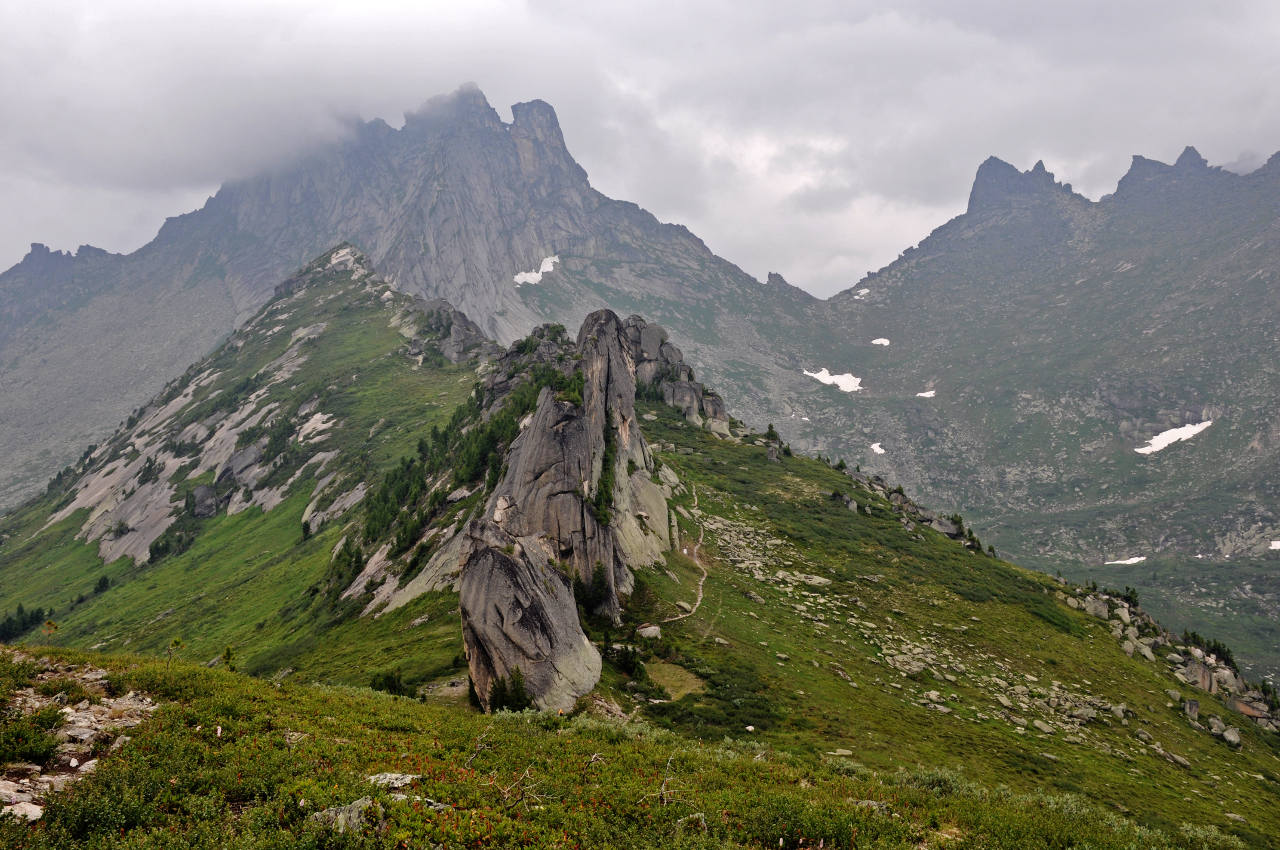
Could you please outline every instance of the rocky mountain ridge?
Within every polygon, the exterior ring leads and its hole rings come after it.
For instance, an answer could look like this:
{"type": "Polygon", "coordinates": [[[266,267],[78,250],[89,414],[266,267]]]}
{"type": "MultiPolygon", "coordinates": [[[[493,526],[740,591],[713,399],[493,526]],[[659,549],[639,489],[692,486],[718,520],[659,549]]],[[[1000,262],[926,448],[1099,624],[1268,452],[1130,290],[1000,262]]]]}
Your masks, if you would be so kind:
{"type": "MultiPolygon", "coordinates": [[[[110,255],[87,246],[72,256],[38,248],[0,278],[5,311],[0,327],[0,390],[14,402],[15,415],[0,423],[0,453],[10,459],[0,471],[11,504],[55,468],[73,459],[70,446],[96,441],[173,376],[171,364],[195,361],[258,310],[283,277],[340,241],[356,243],[399,291],[447,301],[476,320],[486,335],[506,344],[544,321],[579,322],[584,310],[608,307],[713,327],[708,309],[721,298],[756,305],[764,316],[809,299],[793,287],[765,287],[711,252],[684,227],[662,223],[633,204],[609,199],[593,189],[567,149],[553,109],[541,100],[515,105],[506,124],[475,86],[465,86],[410,113],[399,131],[378,120],[353,126],[347,139],[270,173],[226,184],[199,210],[169,219],[152,242],[130,255],[110,255]]],[[[759,340],[754,322],[737,321],[715,329],[759,340]]]]}
{"type": "MultiPolygon", "coordinates": [[[[633,569],[657,563],[674,544],[674,521],[666,503],[678,481],[668,472],[660,475],[635,415],[637,387],[669,397],[693,422],[728,436],[729,418],[696,381],[664,330],[634,315],[624,321],[608,310],[588,315],[573,343],[559,326],[542,326],[499,358],[476,393],[483,396],[481,422],[500,418],[530,380],[541,384],[531,411],[520,411],[519,432],[494,467],[502,472],[490,488],[478,517],[444,531],[435,554],[420,574],[391,596],[393,606],[421,588],[453,581],[460,595],[461,621],[472,683],[481,705],[489,709],[494,683],[510,681],[517,670],[536,706],[566,711],[594,687],[600,675],[601,657],[582,632],[574,588],[591,590],[590,613],[618,622],[621,604],[634,590],[633,569]],[[545,373],[559,374],[566,388],[557,391],[545,373]],[[702,401],[697,413],[687,406],[695,399],[702,401]]],[[[424,498],[447,487],[452,478],[437,478],[424,498]]],[[[424,540],[441,533],[434,526],[425,532],[424,540]]],[[[363,573],[356,583],[377,581],[363,573]]]]}
{"type": "MultiPolygon", "coordinates": [[[[1271,558],[1280,530],[1271,466],[1280,443],[1274,402],[1280,377],[1269,353],[1276,345],[1275,231],[1280,227],[1280,157],[1243,177],[1208,165],[1190,148],[1171,166],[1138,157],[1113,194],[1090,202],[1038,165],[1026,173],[992,159],[979,168],[968,211],[942,226],[892,264],[831,299],[825,320],[839,327],[804,369],[856,375],[860,389],[849,394],[816,385],[792,427],[797,443],[885,475],[932,504],[961,510],[1001,551],[1046,570],[1066,569],[1076,578],[1105,580],[1108,562],[1149,561],[1140,585],[1151,600],[1203,569],[1230,576],[1233,561],[1271,558]]],[[[1227,586],[1248,598],[1249,617],[1274,624],[1274,586],[1259,585],[1248,571],[1227,586]]],[[[1211,628],[1192,608],[1169,596],[1160,601],[1162,615],[1196,628],[1211,628]]],[[[1241,619],[1225,637],[1262,663],[1253,627],[1241,619]]],[[[1275,670],[1275,655],[1266,653],[1265,668],[1275,670]]]]}
{"type": "MultiPolygon", "coordinates": [[[[998,559],[960,518],[927,510],[880,475],[794,451],[789,425],[761,434],[724,415],[725,400],[704,385],[661,326],[606,311],[592,313],[574,337],[553,323],[498,351],[479,342],[453,364],[444,351],[474,333],[462,315],[397,292],[352,246],[339,246],[302,270],[235,336],[150,405],[83,469],[0,525],[0,594],[50,612],[58,628],[32,640],[158,656],[141,680],[176,695],[210,693],[166,662],[176,652],[221,668],[233,662],[296,695],[311,681],[363,685],[445,704],[465,718],[468,678],[480,707],[499,710],[514,690],[547,713],[519,718],[527,730],[555,727],[563,710],[615,735],[641,717],[646,741],[657,727],[742,749],[746,762],[773,750],[852,772],[917,764],[966,770],[1025,791],[1072,790],[1175,835],[1183,822],[1256,841],[1273,827],[1274,700],[1246,682],[1220,646],[1168,632],[1124,594],[1030,573],[998,559]],[[100,539],[82,539],[86,522],[152,486],[170,524],[137,561],[128,555],[104,564],[100,539]],[[51,523],[48,518],[95,488],[116,494],[51,523]],[[82,484],[129,467],[132,480],[117,491],[82,484]]],[[[326,812],[370,793],[366,776],[393,773],[411,785],[428,779],[397,741],[387,756],[315,808],[326,812]]],[[[488,732],[477,726],[454,761],[491,769],[488,732]]],[[[449,807],[460,795],[446,782],[420,795],[449,807]]],[[[245,733],[246,712],[205,724],[245,733]]],[[[405,725],[428,750],[439,720],[425,727],[405,725]]],[[[363,689],[318,689],[321,702],[363,689]]],[[[326,736],[350,733],[317,716],[326,736]]],[[[60,823],[56,797],[41,819],[60,823]]]]}
{"type": "MultiPolygon", "coordinates": [[[[784,422],[796,448],[837,456],[894,480],[930,504],[964,512],[1003,551],[1042,568],[1165,557],[1180,580],[1208,563],[1267,562],[1280,535],[1275,482],[1265,474],[1280,443],[1273,403],[1280,378],[1273,367],[1278,157],[1243,177],[1208,165],[1192,148],[1168,166],[1138,156],[1112,196],[1089,202],[1038,164],[1026,173],[992,158],[979,168],[966,212],[845,293],[820,303],[771,273],[764,285],[713,254],[691,233],[596,192],[569,154],[552,109],[541,101],[516,106],[508,124],[470,87],[425,105],[398,131],[376,121],[354,127],[350,138],[273,174],[228,184],[202,210],[169,221],[153,243],[126,258],[82,248],[75,257],[41,251],[0,277],[7,318],[0,332],[0,389],[16,412],[0,424],[0,453],[11,466],[12,495],[27,491],[160,387],[166,370],[210,349],[261,302],[286,272],[344,238],[358,244],[398,290],[458,305],[486,333],[508,343],[542,321],[576,324],[585,310],[605,307],[658,320],[680,338],[704,381],[733,396],[738,414],[756,426],[784,422]],[[1211,422],[1203,433],[1141,456],[1134,451],[1156,436],[1211,422]]],[[[1239,579],[1231,589],[1262,622],[1275,624],[1276,588],[1239,579]]],[[[1191,601],[1163,610],[1201,629],[1191,601]]],[[[1170,587],[1165,577],[1146,574],[1144,588],[1170,587]]]]}

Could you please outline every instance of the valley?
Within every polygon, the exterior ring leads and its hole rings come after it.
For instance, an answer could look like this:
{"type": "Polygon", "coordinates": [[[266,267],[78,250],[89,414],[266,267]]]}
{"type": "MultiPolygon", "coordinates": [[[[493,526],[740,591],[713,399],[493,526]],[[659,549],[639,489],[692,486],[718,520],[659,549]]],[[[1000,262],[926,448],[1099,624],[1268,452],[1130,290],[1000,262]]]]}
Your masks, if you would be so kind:
{"type": "MultiPolygon", "coordinates": [[[[0,608],[41,609],[50,626],[32,627],[5,663],[6,691],[30,706],[62,687],[84,703],[142,693],[158,707],[127,733],[90,728],[86,738],[46,739],[42,765],[5,778],[42,809],[36,827],[0,821],[10,846],[106,846],[122,831],[135,846],[298,843],[319,846],[395,846],[400,842],[664,846],[806,846],[868,841],[887,846],[1261,847],[1275,834],[1280,755],[1275,695],[1248,681],[1218,645],[1170,632],[1120,583],[1051,577],[1002,561],[963,518],[926,509],[875,472],[797,450],[788,426],[758,430],[735,417],[734,399],[702,384],[666,330],[639,317],[594,311],[575,333],[549,324],[501,349],[453,307],[399,293],[359,250],[340,244],[277,286],[265,307],[33,500],[0,521],[0,608]],[[64,791],[33,796],[31,776],[77,776],[64,791]]],[[[1106,566],[1118,580],[1152,563],[1106,566]]]]}

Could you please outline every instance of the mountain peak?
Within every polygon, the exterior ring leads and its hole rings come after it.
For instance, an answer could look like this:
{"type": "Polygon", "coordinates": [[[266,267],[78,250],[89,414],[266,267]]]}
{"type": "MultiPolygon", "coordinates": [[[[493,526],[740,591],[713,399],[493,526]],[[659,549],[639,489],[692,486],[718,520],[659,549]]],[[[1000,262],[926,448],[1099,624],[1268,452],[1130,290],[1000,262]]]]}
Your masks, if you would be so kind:
{"type": "Polygon", "coordinates": [[[442,122],[455,121],[466,121],[484,124],[501,124],[500,119],[477,84],[468,81],[451,93],[430,98],[419,109],[405,113],[405,129],[412,127],[432,128],[442,122]]]}
{"type": "MultiPolygon", "coordinates": [[[[1118,183],[1114,196],[1118,198],[1134,197],[1141,187],[1159,187],[1179,182],[1179,178],[1207,176],[1215,180],[1231,174],[1220,167],[1211,167],[1194,146],[1187,146],[1172,165],[1135,154],[1128,170],[1118,183]]],[[[1200,185],[1198,181],[1190,185],[1200,185]]]]}
{"type": "Polygon", "coordinates": [[[1173,167],[1182,169],[1195,168],[1208,168],[1207,160],[1192,146],[1186,146],[1183,151],[1175,162],[1173,167]]]}
{"type": "Polygon", "coordinates": [[[511,128],[547,144],[564,148],[565,144],[555,109],[548,103],[539,99],[513,104],[511,108],[513,117],[511,128]]]}
{"type": "Polygon", "coordinates": [[[1012,198],[1033,196],[1058,187],[1053,174],[1047,170],[1042,160],[1037,161],[1031,171],[1019,172],[1018,168],[992,155],[979,166],[969,198],[968,213],[1006,207],[1012,198]]]}

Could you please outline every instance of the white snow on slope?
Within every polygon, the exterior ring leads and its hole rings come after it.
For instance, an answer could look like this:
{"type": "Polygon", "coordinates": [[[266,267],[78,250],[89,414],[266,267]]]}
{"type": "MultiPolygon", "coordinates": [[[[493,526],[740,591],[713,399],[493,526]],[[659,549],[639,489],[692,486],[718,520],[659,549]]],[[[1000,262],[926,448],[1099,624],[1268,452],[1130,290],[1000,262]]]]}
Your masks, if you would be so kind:
{"type": "Polygon", "coordinates": [[[851,373],[835,374],[830,373],[828,369],[824,367],[817,372],[802,371],[807,376],[813,378],[825,384],[833,385],[845,392],[856,392],[861,390],[861,379],[852,375],[851,373]]]}
{"type": "Polygon", "coordinates": [[[1125,559],[1103,562],[1107,565],[1131,565],[1140,563],[1146,560],[1146,556],[1136,556],[1125,559]]]}
{"type": "Polygon", "coordinates": [[[558,255],[544,258],[537,271],[523,272],[517,274],[513,276],[514,283],[518,286],[526,284],[539,284],[543,275],[552,272],[556,263],[560,261],[558,255]]]}
{"type": "Polygon", "coordinates": [[[1280,550],[1280,540],[1271,540],[1269,548],[1271,550],[1280,550]]]}
{"type": "Polygon", "coordinates": [[[926,391],[917,393],[917,397],[926,398],[934,398],[936,394],[936,390],[930,390],[926,391]]]}
{"type": "Polygon", "coordinates": [[[1213,424],[1213,420],[1207,420],[1200,423],[1187,425],[1164,431],[1151,438],[1148,444],[1134,449],[1138,454],[1150,454],[1162,450],[1175,442],[1190,439],[1213,424]]]}
{"type": "Polygon", "coordinates": [[[881,338],[872,339],[871,344],[877,345],[888,346],[890,345],[890,339],[881,337],[881,338]]]}
{"type": "Polygon", "coordinates": [[[886,451],[879,442],[871,444],[870,448],[874,453],[879,454],[884,454],[886,451]]]}

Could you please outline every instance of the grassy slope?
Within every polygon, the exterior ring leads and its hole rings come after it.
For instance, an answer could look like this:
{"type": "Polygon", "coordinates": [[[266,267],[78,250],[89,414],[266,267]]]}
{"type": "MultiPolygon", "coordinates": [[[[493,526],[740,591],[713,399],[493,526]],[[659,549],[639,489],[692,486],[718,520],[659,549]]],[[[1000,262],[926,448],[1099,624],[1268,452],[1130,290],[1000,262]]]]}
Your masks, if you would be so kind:
{"type": "MultiPolygon", "coordinates": [[[[301,540],[301,519],[315,484],[313,467],[305,470],[285,501],[267,513],[255,507],[201,521],[197,540],[187,552],[136,567],[129,558],[103,565],[95,547],[75,538],[86,516],[84,511],[45,530],[41,526],[57,505],[58,494],[47,495],[0,521],[0,612],[17,606],[53,608],[58,644],[160,654],[176,637],[185,643],[184,655],[201,660],[216,658],[229,644],[244,668],[267,675],[289,667],[313,679],[367,683],[372,669],[396,666],[414,682],[453,668],[462,644],[456,629],[439,618],[456,604],[433,597],[421,600],[374,624],[354,625],[312,602],[310,589],[325,579],[332,551],[344,533],[343,522],[331,523],[307,540],[301,540]],[[106,592],[93,592],[103,574],[112,582],[106,592]]],[[[340,457],[326,470],[373,482],[400,457],[415,451],[417,439],[434,425],[443,425],[474,384],[474,365],[428,364],[418,368],[398,351],[405,340],[388,322],[395,310],[343,273],[333,272],[298,295],[274,303],[190,375],[212,368],[218,379],[199,390],[177,419],[188,422],[216,395],[225,393],[284,353],[295,330],[324,322],[328,326],[319,338],[303,345],[307,358],[295,375],[270,387],[262,403],[278,402],[285,410],[317,397],[320,410],[337,418],[327,437],[301,457],[317,450],[340,450],[340,457]]]]}
{"type": "MultiPolygon", "coordinates": [[[[833,580],[823,587],[756,579],[730,557],[743,555],[742,535],[708,533],[701,551],[710,568],[703,604],[695,616],[663,626],[674,659],[710,680],[708,689],[651,711],[659,721],[703,737],[740,733],[746,723],[780,746],[815,754],[845,747],[862,763],[882,769],[911,763],[957,770],[982,783],[1081,792],[1151,824],[1169,828],[1184,820],[1230,826],[1223,812],[1243,814],[1254,827],[1245,833],[1257,841],[1280,828],[1274,810],[1280,778],[1276,737],[1246,729],[1248,742],[1240,754],[1189,726],[1163,692],[1168,688],[1188,690],[1156,665],[1124,656],[1102,622],[1055,600],[1051,579],[975,554],[926,529],[917,541],[848,478],[817,460],[795,457],[771,465],[761,447],[732,445],[687,427],[667,408],[652,408],[659,421],[644,424],[648,436],[695,452],[659,454],[685,481],[696,485],[704,514],[747,523],[782,542],[764,567],[816,574],[833,580]],[[1035,688],[1057,681],[1067,690],[1125,704],[1135,713],[1125,726],[1109,716],[1073,732],[1051,718],[1055,733],[1024,732],[1003,718],[990,677],[1035,688]],[[951,652],[933,669],[956,680],[934,679],[928,670],[909,678],[888,667],[883,658],[906,643],[951,652]],[[1181,769],[1143,747],[1133,736],[1139,728],[1191,762],[1194,770],[1181,769]],[[857,515],[829,497],[833,489],[849,493],[880,516],[857,515]],[[755,693],[766,693],[776,715],[751,718],[755,693]],[[941,691],[947,714],[919,704],[921,693],[941,691]],[[856,688],[838,674],[837,666],[846,672],[856,688]]],[[[671,616],[673,599],[693,600],[693,574],[676,569],[679,585],[660,572],[643,574],[654,593],[651,617],[671,616]]],[[[1233,722],[1214,698],[1199,693],[1202,717],[1215,712],[1233,722]]],[[[695,539],[694,524],[681,520],[686,536],[695,539]]]]}
{"type": "Polygon", "coordinates": [[[925,768],[878,774],[845,758],[813,759],[780,751],[762,740],[739,738],[700,742],[644,724],[508,712],[487,718],[453,705],[425,704],[360,689],[267,682],[217,670],[55,650],[61,661],[90,660],[111,668],[111,689],[146,691],[167,702],[118,753],[101,759],[96,773],[53,799],[35,826],[0,820],[0,845],[17,848],[412,847],[426,846],[709,847],[1068,848],[1243,847],[1210,827],[1167,833],[1142,828],[1071,795],[1031,794],[983,788],[949,771],[925,768]],[[310,819],[313,812],[372,797],[366,827],[338,834],[310,819]],[[364,778],[384,770],[422,776],[399,801],[364,778]]]}
{"type": "MultiPolygon", "coordinates": [[[[766,460],[763,447],[731,444],[685,426],[672,409],[642,405],[649,439],[677,446],[659,454],[697,492],[678,497],[687,547],[705,532],[700,558],[710,569],[702,605],[691,618],[663,624],[664,640],[644,647],[657,681],[678,699],[638,703],[652,726],[504,716],[490,723],[458,704],[425,706],[352,690],[303,686],[304,681],[365,684],[373,671],[399,669],[410,683],[456,678],[460,644],[455,598],[433,594],[381,620],[343,620],[309,603],[341,533],[337,525],[302,542],[299,519],[311,492],[305,481],[280,507],[206,521],[193,548],[156,564],[101,566],[92,549],[73,539],[78,519],[37,533],[54,497],[5,520],[0,601],[59,608],[57,642],[160,654],[175,636],[186,640],[181,656],[200,661],[233,646],[244,670],[266,675],[291,667],[298,672],[278,690],[257,681],[186,668],[163,676],[159,667],[122,680],[180,702],[99,775],[49,810],[46,837],[115,847],[112,823],[133,832],[136,846],[164,846],[168,828],[182,847],[233,835],[245,846],[270,846],[310,835],[302,815],[370,792],[361,775],[398,767],[432,777],[420,793],[465,809],[435,812],[380,797],[387,804],[388,832],[369,840],[391,846],[399,836],[454,842],[494,834],[496,843],[800,846],[800,838],[915,846],[1213,846],[1212,827],[1260,847],[1280,826],[1274,811],[1280,773],[1274,742],[1244,727],[1240,753],[1190,728],[1162,693],[1176,684],[1156,666],[1125,657],[1101,623],[1054,600],[1051,579],[969,552],[928,530],[908,533],[883,501],[858,489],[850,478],[813,459],[766,460]],[[1106,716],[1069,731],[1054,718],[1055,733],[1021,730],[1007,720],[994,695],[1023,684],[1035,690],[1058,680],[1066,690],[1130,707],[1127,725],[1106,716]],[[928,670],[906,677],[887,665],[884,657],[914,649],[938,656],[928,670]],[[1182,770],[1153,753],[1133,736],[1141,728],[1194,768],[1182,770]],[[663,807],[656,796],[670,757],[677,794],[663,807]],[[829,579],[828,585],[777,580],[778,569],[829,579]],[[517,796],[526,765],[542,799],[517,796]],[[898,818],[849,804],[884,799],[898,818]],[[1071,798],[1034,795],[1086,794],[1106,807],[1094,809],[1071,798]],[[854,496],[863,512],[830,498],[833,489],[854,496]],[[91,593],[104,569],[115,585],[101,595],[91,593]],[[290,751],[280,737],[287,730],[307,732],[290,751]],[[1197,845],[1182,825],[1211,828],[1197,845]],[[1142,828],[1113,821],[1115,811],[1132,815],[1142,828]],[[492,745],[465,767],[478,739],[492,745]],[[211,724],[234,732],[211,740],[211,724]],[[170,777],[177,792],[154,794],[170,777]]],[[[334,345],[312,344],[305,369],[277,391],[294,404],[319,394],[342,423],[327,444],[343,447],[352,470],[376,475],[465,397],[473,376],[468,368],[408,369],[387,321],[331,322],[334,345]]],[[[631,619],[663,620],[693,598],[698,566],[678,552],[664,570],[642,570],[631,619]]],[[[334,317],[323,310],[367,309],[375,317],[376,304],[307,298],[286,321],[291,329],[334,317]]],[[[250,339],[234,363],[265,364],[281,353],[289,330],[250,339]]],[[[602,693],[628,706],[634,684],[619,669],[607,669],[602,693]]],[[[1202,713],[1229,715],[1204,695],[1202,713]]]]}

